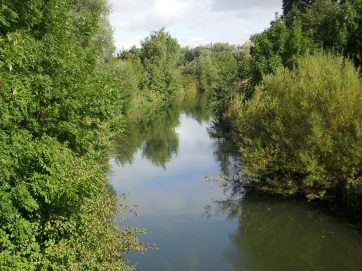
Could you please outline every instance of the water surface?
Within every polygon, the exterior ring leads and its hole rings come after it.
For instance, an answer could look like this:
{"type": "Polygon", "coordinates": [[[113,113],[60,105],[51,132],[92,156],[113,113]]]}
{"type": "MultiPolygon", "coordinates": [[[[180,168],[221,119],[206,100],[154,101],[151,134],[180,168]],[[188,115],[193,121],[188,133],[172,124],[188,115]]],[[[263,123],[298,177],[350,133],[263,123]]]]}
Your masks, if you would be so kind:
{"type": "MultiPolygon", "coordinates": [[[[128,137],[118,144],[118,152],[110,162],[112,170],[108,180],[117,193],[130,192],[129,205],[137,204],[140,217],[126,216],[126,223],[134,226],[139,225],[145,227],[148,233],[142,239],[158,246],[159,250],[151,250],[143,255],[130,253],[129,257],[133,263],[138,263],[137,270],[151,271],[172,270],[203,270],[207,271],[238,270],[362,270],[362,236],[343,223],[332,217],[309,208],[304,204],[291,200],[281,200],[251,193],[244,195],[233,195],[216,184],[205,182],[204,173],[215,175],[219,172],[228,170],[235,159],[235,147],[221,139],[211,138],[207,130],[210,125],[210,116],[203,105],[182,111],[171,106],[146,119],[128,127],[128,137]]],[[[200,100],[204,106],[206,101],[200,100]]]]}

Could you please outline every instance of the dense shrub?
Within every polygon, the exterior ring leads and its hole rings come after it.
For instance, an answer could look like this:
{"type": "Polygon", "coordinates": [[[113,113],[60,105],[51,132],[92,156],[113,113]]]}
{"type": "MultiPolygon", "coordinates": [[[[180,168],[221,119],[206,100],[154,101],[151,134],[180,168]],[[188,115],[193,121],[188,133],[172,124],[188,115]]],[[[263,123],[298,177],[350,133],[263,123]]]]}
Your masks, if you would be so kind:
{"type": "Polygon", "coordinates": [[[91,159],[76,157],[73,152],[52,138],[45,136],[37,140],[31,140],[23,134],[13,133],[12,144],[4,144],[5,148],[1,148],[5,170],[2,170],[0,193],[0,262],[1,270],[120,270],[129,270],[122,254],[130,250],[142,250],[134,233],[143,233],[143,229],[131,228],[121,232],[110,217],[114,214],[117,198],[109,195],[104,178],[104,165],[97,163],[91,159]],[[13,159],[5,160],[4,152],[9,154],[13,159]]]}
{"type": "Polygon", "coordinates": [[[228,113],[228,117],[232,124],[234,138],[238,145],[243,161],[244,171],[258,184],[266,189],[279,193],[288,194],[302,193],[311,199],[316,198],[326,198],[341,194],[348,197],[348,202],[356,208],[361,207],[362,199],[361,179],[362,173],[362,83],[358,72],[350,62],[341,57],[328,54],[318,54],[314,56],[306,56],[298,62],[298,68],[292,70],[286,69],[279,69],[274,75],[266,76],[256,90],[254,95],[250,100],[236,99],[231,102],[228,113]]]}

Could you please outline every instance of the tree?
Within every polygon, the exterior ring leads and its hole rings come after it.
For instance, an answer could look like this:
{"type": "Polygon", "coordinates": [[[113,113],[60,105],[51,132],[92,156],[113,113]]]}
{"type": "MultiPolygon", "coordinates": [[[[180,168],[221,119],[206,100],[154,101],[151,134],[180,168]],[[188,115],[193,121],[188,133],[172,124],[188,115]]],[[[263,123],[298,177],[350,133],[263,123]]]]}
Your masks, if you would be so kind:
{"type": "Polygon", "coordinates": [[[293,9],[303,12],[305,10],[308,5],[312,4],[315,0],[283,0],[282,3],[283,16],[285,16],[289,13],[293,11],[293,9]]]}
{"type": "Polygon", "coordinates": [[[166,98],[169,97],[181,87],[181,73],[177,66],[180,59],[181,48],[176,39],[172,38],[163,28],[161,30],[152,32],[146,39],[141,42],[141,61],[144,67],[146,73],[144,86],[150,90],[158,92],[166,98]]]}
{"type": "Polygon", "coordinates": [[[219,42],[217,43],[211,44],[211,51],[214,53],[219,53],[229,51],[227,52],[232,52],[234,50],[234,46],[231,45],[227,43],[223,43],[219,42]]]}
{"type": "Polygon", "coordinates": [[[305,8],[303,13],[301,13],[298,17],[302,24],[304,33],[312,38],[316,43],[321,44],[324,49],[337,51],[338,52],[342,52],[346,45],[347,40],[346,15],[342,4],[336,1],[326,0],[316,0],[311,4],[305,8]]]}
{"type": "Polygon", "coordinates": [[[362,0],[353,0],[351,1],[346,1],[345,8],[345,12],[347,19],[346,27],[347,29],[347,42],[346,46],[344,50],[344,54],[353,58],[356,66],[362,67],[362,28],[360,27],[362,24],[362,0]]]}
{"type": "Polygon", "coordinates": [[[212,58],[208,55],[201,55],[197,57],[186,67],[185,73],[190,74],[191,74],[196,78],[197,82],[197,87],[199,92],[208,92],[212,90],[215,86],[217,78],[217,71],[213,63],[213,62],[212,58]]]}
{"type": "Polygon", "coordinates": [[[287,8],[288,12],[284,12],[283,17],[283,21],[290,29],[296,22],[302,24],[303,35],[308,37],[321,46],[325,50],[341,53],[345,56],[353,58],[356,66],[361,66],[362,63],[360,54],[361,50],[361,37],[359,25],[361,24],[362,5],[361,0],[342,1],[330,0],[314,0],[312,1],[284,1],[283,5],[289,7],[293,5],[293,9],[287,8]]]}
{"type": "Polygon", "coordinates": [[[213,57],[213,62],[215,67],[217,71],[217,78],[215,86],[212,92],[212,105],[214,116],[219,120],[223,120],[223,115],[226,110],[227,103],[231,99],[234,94],[235,89],[238,81],[238,66],[236,60],[231,52],[227,51],[217,52],[213,57]]]}
{"type": "Polygon", "coordinates": [[[246,64],[244,73],[249,81],[248,83],[249,87],[247,90],[247,97],[252,95],[254,86],[261,82],[263,76],[273,73],[279,68],[284,67],[292,68],[296,65],[299,58],[308,51],[312,52],[315,50],[316,46],[312,40],[303,35],[301,23],[296,21],[292,27],[288,29],[287,25],[276,16],[275,20],[268,29],[259,34],[256,34],[251,37],[252,46],[250,52],[251,57],[246,64]]]}

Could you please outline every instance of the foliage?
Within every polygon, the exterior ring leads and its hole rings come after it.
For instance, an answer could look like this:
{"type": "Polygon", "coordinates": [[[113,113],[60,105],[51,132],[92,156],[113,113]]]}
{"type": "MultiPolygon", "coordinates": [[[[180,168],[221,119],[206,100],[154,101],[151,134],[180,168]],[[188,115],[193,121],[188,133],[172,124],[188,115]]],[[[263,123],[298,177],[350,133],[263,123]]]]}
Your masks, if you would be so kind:
{"type": "Polygon", "coordinates": [[[361,40],[360,29],[356,25],[360,25],[362,4],[361,0],[346,1],[324,0],[303,1],[297,0],[283,1],[283,16],[280,18],[276,17],[269,28],[262,32],[251,37],[252,46],[250,50],[251,57],[247,59],[241,70],[240,74],[241,78],[247,80],[247,84],[243,91],[247,97],[252,97],[255,86],[259,84],[264,76],[273,73],[279,68],[283,67],[291,69],[297,64],[299,58],[306,53],[312,53],[321,49],[342,54],[347,57],[351,57],[354,61],[356,66],[361,66],[361,40]]]}
{"type": "Polygon", "coordinates": [[[356,66],[362,67],[362,28],[360,27],[362,24],[362,0],[352,0],[345,3],[345,11],[348,15],[348,22],[346,26],[347,32],[348,37],[346,46],[344,49],[344,54],[350,56],[354,61],[356,66]]]}
{"type": "Polygon", "coordinates": [[[134,46],[128,50],[121,50],[117,57],[132,64],[135,75],[139,83],[138,87],[141,95],[148,98],[145,102],[157,100],[160,96],[162,100],[166,100],[176,95],[182,88],[182,81],[181,70],[178,66],[181,59],[181,48],[176,39],[172,38],[171,35],[163,28],[158,31],[154,31],[141,42],[141,49],[134,46]]]}
{"type": "Polygon", "coordinates": [[[231,99],[237,84],[238,78],[238,69],[237,62],[235,58],[232,53],[227,51],[216,53],[213,57],[214,61],[214,65],[217,71],[216,85],[212,93],[212,103],[213,112],[216,118],[222,119],[224,111],[225,113],[227,103],[231,99]]]}
{"type": "Polygon", "coordinates": [[[18,137],[16,144],[11,144],[14,149],[11,153],[15,158],[14,165],[10,165],[21,179],[14,180],[9,175],[10,183],[2,178],[1,195],[2,202],[1,223],[1,256],[2,270],[62,270],[66,269],[89,270],[104,268],[115,270],[120,267],[125,267],[125,260],[120,252],[126,252],[131,249],[137,249],[137,238],[132,234],[144,232],[140,229],[130,229],[120,232],[110,217],[114,212],[115,198],[111,198],[106,189],[106,184],[104,180],[104,166],[86,158],[77,158],[72,151],[65,147],[54,139],[44,136],[41,140],[31,141],[18,137]]]}
{"type": "Polygon", "coordinates": [[[251,96],[254,88],[262,80],[263,76],[273,73],[279,68],[284,67],[292,68],[296,65],[299,58],[308,51],[314,51],[316,47],[312,40],[307,38],[303,34],[300,22],[296,22],[292,27],[288,28],[286,24],[277,17],[276,17],[274,22],[272,22],[271,26],[260,34],[256,34],[251,37],[251,41],[253,45],[250,50],[251,59],[246,63],[244,73],[248,80],[249,89],[246,90],[246,94],[249,98],[251,96]]]}
{"type": "Polygon", "coordinates": [[[321,44],[324,49],[327,49],[342,52],[347,40],[347,32],[345,18],[346,16],[345,11],[342,5],[335,1],[327,0],[316,0],[315,2],[307,7],[303,13],[299,14],[300,20],[302,22],[304,33],[311,37],[316,43],[321,44]]]}
{"type": "Polygon", "coordinates": [[[109,151],[111,136],[124,130],[125,114],[132,91],[138,82],[130,80],[122,81],[127,76],[127,64],[113,62],[111,56],[113,49],[109,25],[107,21],[108,7],[105,0],[63,1],[1,1],[0,26],[0,157],[1,164],[0,173],[0,259],[2,270],[96,270],[100,269],[115,270],[126,267],[123,255],[129,250],[141,250],[135,234],[141,229],[127,229],[120,232],[114,226],[110,217],[114,210],[115,200],[108,195],[104,174],[107,170],[104,160],[109,151]]]}
{"type": "Polygon", "coordinates": [[[292,10],[295,9],[299,11],[304,11],[306,7],[315,1],[316,0],[283,0],[282,2],[283,16],[289,15],[287,14],[294,11],[292,10]]]}
{"type": "Polygon", "coordinates": [[[289,7],[292,2],[298,2],[298,4],[294,4],[294,8],[285,10],[283,16],[283,20],[289,28],[297,21],[301,23],[304,35],[312,39],[326,50],[338,52],[347,57],[351,57],[354,61],[356,66],[361,66],[362,63],[361,58],[361,31],[359,25],[361,25],[362,0],[343,1],[329,0],[315,0],[313,1],[283,1],[283,6],[288,2],[289,7]]]}
{"type": "Polygon", "coordinates": [[[247,57],[244,46],[233,46],[226,43],[216,43],[204,46],[200,46],[192,50],[184,50],[184,54],[188,58],[184,58],[185,64],[184,74],[193,76],[197,83],[198,93],[207,92],[211,93],[212,108],[215,118],[219,121],[221,121],[227,103],[235,93],[239,79],[239,72],[240,66],[247,57]]]}
{"type": "Polygon", "coordinates": [[[360,107],[362,100],[362,83],[358,73],[350,62],[339,56],[334,56],[330,54],[317,54],[313,56],[306,56],[298,62],[298,67],[292,70],[286,69],[278,69],[274,75],[266,76],[261,85],[257,87],[254,96],[249,100],[241,99],[235,99],[230,105],[228,116],[233,128],[233,134],[243,160],[243,167],[246,173],[251,175],[260,186],[277,193],[287,194],[304,193],[309,199],[343,195],[354,199],[346,202],[356,208],[361,208],[362,200],[361,180],[362,158],[361,154],[362,130],[362,117],[360,107]]]}
{"type": "Polygon", "coordinates": [[[228,43],[216,43],[203,46],[199,46],[193,49],[183,48],[182,64],[186,66],[184,72],[184,74],[192,75],[197,81],[199,92],[212,92],[222,84],[228,84],[236,78],[234,73],[235,67],[234,59],[239,66],[245,58],[244,48],[240,46],[229,45],[228,43]],[[222,62],[226,60],[226,64],[222,62]],[[223,82],[224,78],[227,82],[223,82]],[[225,77],[233,77],[231,78],[227,78],[225,77]],[[233,62],[231,65],[230,61],[233,62]]]}
{"type": "Polygon", "coordinates": [[[179,61],[181,65],[185,66],[189,63],[193,61],[195,57],[194,52],[194,50],[187,46],[181,48],[180,61],[179,61]]]}
{"type": "Polygon", "coordinates": [[[217,70],[214,65],[213,63],[212,56],[208,55],[201,54],[201,55],[195,58],[186,68],[185,73],[193,75],[196,80],[197,84],[197,88],[199,92],[209,92],[215,87],[217,74],[217,70]]]}

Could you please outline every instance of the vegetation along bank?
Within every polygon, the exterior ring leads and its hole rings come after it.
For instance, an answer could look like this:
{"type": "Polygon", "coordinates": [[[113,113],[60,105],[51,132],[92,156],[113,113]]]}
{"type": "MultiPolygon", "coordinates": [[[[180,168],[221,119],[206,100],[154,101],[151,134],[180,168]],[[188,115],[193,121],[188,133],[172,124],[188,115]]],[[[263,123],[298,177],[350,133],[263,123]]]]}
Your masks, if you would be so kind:
{"type": "MultiPolygon", "coordinates": [[[[267,29],[250,37],[250,42],[240,45],[217,43],[191,48],[183,48],[164,28],[153,32],[136,47],[115,53],[108,17],[109,8],[106,0],[70,1],[27,0],[23,1],[1,1],[0,24],[0,209],[0,261],[2,270],[132,270],[123,256],[131,250],[143,252],[148,247],[137,239],[136,234],[143,233],[145,229],[126,227],[118,229],[113,222],[117,199],[108,192],[105,176],[112,138],[124,134],[127,121],[134,121],[154,108],[197,92],[210,92],[215,122],[215,133],[232,138],[238,146],[242,163],[243,178],[260,189],[284,195],[305,195],[309,200],[332,202],[349,210],[354,217],[359,218],[362,210],[362,89],[360,68],[362,63],[362,0],[337,1],[327,0],[301,1],[283,0],[283,15],[277,16],[267,29]]],[[[122,212],[125,206],[119,206],[118,211],[122,212]]]]}

